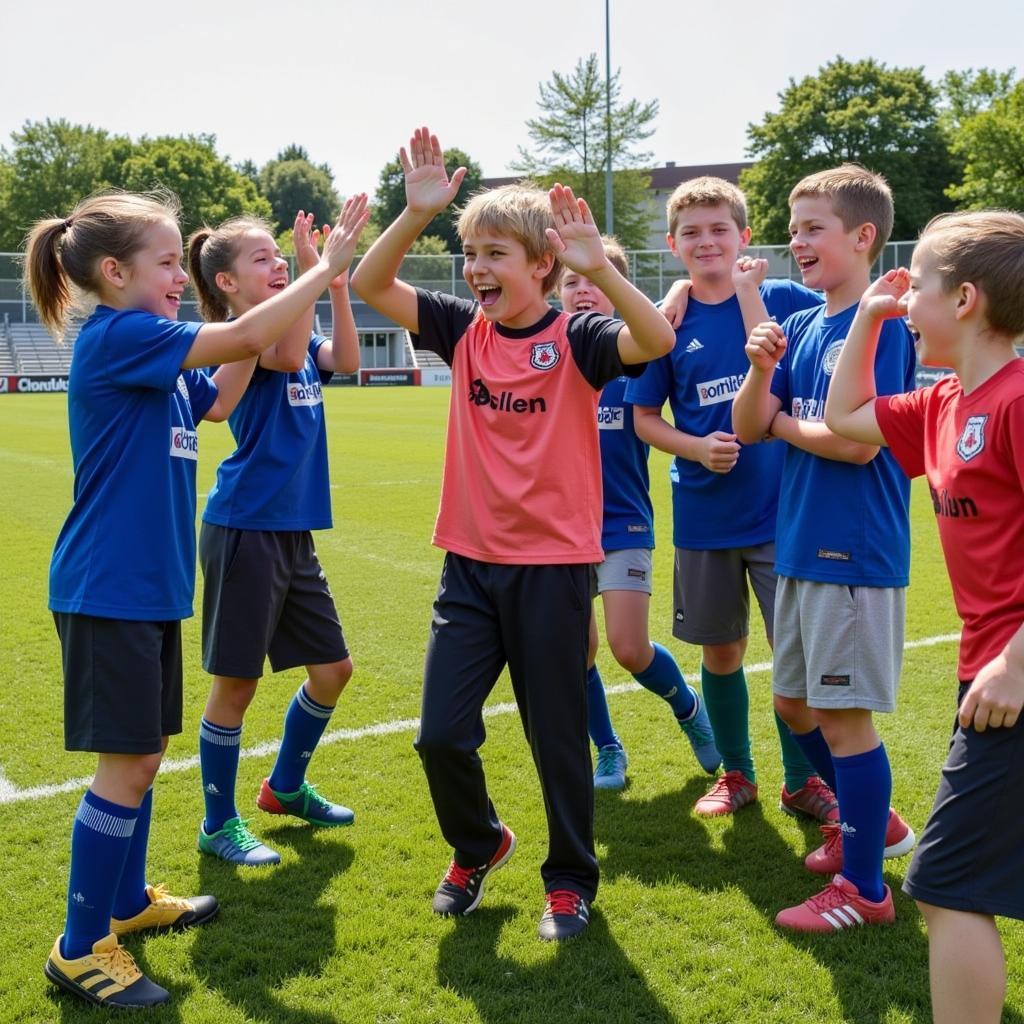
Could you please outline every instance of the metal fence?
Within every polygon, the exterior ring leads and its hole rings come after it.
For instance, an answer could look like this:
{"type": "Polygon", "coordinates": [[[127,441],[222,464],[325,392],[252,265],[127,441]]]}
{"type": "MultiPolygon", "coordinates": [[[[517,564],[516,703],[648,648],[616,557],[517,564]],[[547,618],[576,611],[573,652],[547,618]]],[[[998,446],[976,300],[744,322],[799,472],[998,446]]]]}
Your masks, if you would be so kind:
{"type": "MultiPolygon", "coordinates": [[[[403,280],[422,288],[470,297],[470,292],[462,277],[464,258],[460,255],[442,255],[406,256],[399,273],[403,280]]],[[[631,278],[638,288],[654,301],[663,297],[673,281],[684,275],[680,262],[667,250],[635,250],[627,253],[631,278]]],[[[36,322],[37,316],[22,286],[20,254],[0,253],[0,321],[7,314],[12,322],[36,322]]],[[[769,276],[800,281],[800,274],[787,246],[755,246],[746,250],[747,254],[769,260],[769,276]]],[[[874,273],[882,273],[896,266],[908,266],[915,242],[889,242],[874,266],[874,273]]],[[[370,329],[380,326],[378,321],[371,325],[366,319],[370,313],[362,303],[355,301],[353,305],[357,325],[370,329]]],[[[184,297],[182,316],[197,319],[199,315],[190,290],[184,297]]],[[[318,314],[326,320],[330,319],[329,302],[318,303],[318,314]]]]}

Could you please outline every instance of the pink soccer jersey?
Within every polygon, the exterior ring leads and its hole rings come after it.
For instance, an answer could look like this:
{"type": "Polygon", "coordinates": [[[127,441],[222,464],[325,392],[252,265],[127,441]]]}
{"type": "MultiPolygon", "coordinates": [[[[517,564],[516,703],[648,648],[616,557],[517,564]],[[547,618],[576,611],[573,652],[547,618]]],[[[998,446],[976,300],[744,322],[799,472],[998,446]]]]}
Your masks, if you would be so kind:
{"type": "Polygon", "coordinates": [[[595,415],[601,386],[624,372],[615,343],[622,322],[593,314],[571,317],[553,310],[532,328],[517,331],[488,322],[472,303],[441,294],[420,292],[420,344],[441,354],[452,365],[452,386],[440,505],[433,540],[440,548],[481,561],[506,564],[594,563],[601,560],[602,489],[599,439],[595,415]]]}

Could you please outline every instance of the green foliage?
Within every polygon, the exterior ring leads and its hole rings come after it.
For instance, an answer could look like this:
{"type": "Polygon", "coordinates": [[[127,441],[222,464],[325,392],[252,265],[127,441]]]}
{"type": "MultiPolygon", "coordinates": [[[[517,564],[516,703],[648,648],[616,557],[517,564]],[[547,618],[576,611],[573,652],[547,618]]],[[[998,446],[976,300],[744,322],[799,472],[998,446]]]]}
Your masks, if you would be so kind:
{"type": "Polygon", "coordinates": [[[341,209],[341,201],[328,168],[324,165],[314,165],[308,158],[304,149],[293,145],[282,151],[278,158],[265,164],[260,173],[260,186],[273,211],[273,219],[279,232],[285,231],[293,224],[296,213],[300,210],[314,213],[317,224],[335,221],[341,209]]]}
{"type": "Polygon", "coordinates": [[[971,68],[964,71],[950,70],[941,78],[940,86],[943,102],[940,119],[954,143],[955,136],[965,121],[988,108],[997,100],[1005,98],[1013,89],[1016,70],[999,71],[987,68],[975,69],[971,68]]]}
{"type": "Polygon", "coordinates": [[[938,92],[919,68],[891,68],[872,59],[851,63],[838,56],[815,75],[791,83],[779,94],[780,110],[766,114],[763,123],[748,126],[748,153],[759,161],[741,175],[740,185],[746,193],[754,241],[765,244],[788,241],[788,193],[804,175],[846,162],[857,162],[885,176],[893,190],[895,202],[894,239],[912,239],[931,216],[950,207],[944,191],[956,174],[946,136],[939,123],[938,92]]]}
{"type": "Polygon", "coordinates": [[[48,120],[40,122],[26,122],[21,131],[11,133],[11,150],[0,151],[0,160],[8,168],[0,177],[3,201],[0,205],[0,249],[7,251],[19,249],[30,226],[41,217],[66,216],[81,199],[97,190],[123,184],[122,162],[131,150],[130,140],[87,125],[75,125],[64,119],[48,120]]]}
{"type": "Polygon", "coordinates": [[[168,188],[180,198],[182,206],[182,228],[186,236],[199,225],[208,224],[215,226],[225,219],[245,213],[267,218],[270,214],[270,205],[259,194],[254,183],[234,168],[216,152],[214,136],[205,134],[196,136],[143,138],[135,145],[122,170],[122,186],[130,191],[146,191],[161,187],[168,188]]]}
{"type": "Polygon", "coordinates": [[[983,108],[979,103],[976,111],[963,119],[953,144],[956,155],[963,160],[962,182],[947,189],[947,194],[960,208],[977,209],[995,207],[1024,210],[1024,79],[983,108]]]}
{"type": "MultiPolygon", "coordinates": [[[[450,253],[461,253],[461,246],[456,227],[459,211],[469,196],[481,188],[482,174],[480,166],[462,149],[455,147],[445,150],[445,162],[449,174],[462,165],[468,169],[466,175],[453,202],[432,220],[423,234],[441,239],[450,253]]],[[[374,196],[372,221],[379,233],[395,220],[405,207],[405,194],[404,173],[400,162],[397,157],[388,162],[380,172],[377,188],[374,196]]]]}

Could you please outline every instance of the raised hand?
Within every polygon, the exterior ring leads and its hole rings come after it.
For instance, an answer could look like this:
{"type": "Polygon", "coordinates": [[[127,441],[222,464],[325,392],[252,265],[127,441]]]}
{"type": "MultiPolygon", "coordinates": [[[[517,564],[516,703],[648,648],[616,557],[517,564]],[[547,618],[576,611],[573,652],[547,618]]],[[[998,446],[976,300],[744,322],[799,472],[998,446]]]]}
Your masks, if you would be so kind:
{"type": "Polygon", "coordinates": [[[684,318],[693,281],[689,279],[680,279],[673,283],[661,304],[658,308],[674,329],[678,329],[684,318]]]}
{"type": "Polygon", "coordinates": [[[399,155],[405,178],[407,208],[413,213],[434,215],[447,207],[455,197],[467,171],[466,167],[460,167],[449,177],[445,168],[443,151],[437,138],[424,126],[415,130],[410,142],[408,151],[402,146],[399,155]]]}
{"type": "Polygon", "coordinates": [[[887,319],[905,316],[907,312],[907,303],[910,284],[908,270],[901,267],[889,271],[874,281],[865,291],[860,301],[859,309],[867,315],[877,319],[887,319]]]}
{"type": "Polygon", "coordinates": [[[740,256],[733,267],[731,274],[732,282],[737,291],[744,287],[759,288],[763,284],[767,276],[768,268],[768,260],[746,256],[740,256]]]}
{"type": "Polygon", "coordinates": [[[767,321],[754,328],[745,346],[745,351],[751,363],[755,368],[771,373],[784,354],[787,344],[787,340],[780,325],[774,321],[767,321]]]}
{"type": "Polygon", "coordinates": [[[360,235],[370,216],[367,193],[359,193],[346,200],[333,230],[325,227],[323,252],[319,262],[327,264],[333,272],[332,287],[339,275],[346,274],[351,263],[360,235]]]}
{"type": "Polygon", "coordinates": [[[314,229],[313,222],[314,218],[312,213],[306,214],[301,209],[296,216],[293,228],[293,245],[297,268],[300,274],[316,266],[320,258],[318,247],[319,237],[319,232],[314,229]]]}
{"type": "Polygon", "coordinates": [[[546,228],[546,236],[559,259],[573,271],[588,277],[594,272],[604,268],[607,263],[603,242],[589,207],[584,198],[577,199],[570,188],[557,183],[548,192],[555,228],[546,228]]]}

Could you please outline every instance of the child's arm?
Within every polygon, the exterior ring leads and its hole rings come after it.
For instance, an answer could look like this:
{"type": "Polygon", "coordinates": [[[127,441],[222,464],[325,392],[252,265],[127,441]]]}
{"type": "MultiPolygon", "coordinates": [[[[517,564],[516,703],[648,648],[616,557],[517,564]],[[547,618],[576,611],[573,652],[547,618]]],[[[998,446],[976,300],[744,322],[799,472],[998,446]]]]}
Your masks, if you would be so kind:
{"type": "Polygon", "coordinates": [[[223,364],[212,374],[212,379],[217,388],[217,397],[211,406],[202,417],[205,421],[222,422],[228,419],[242,397],[249,383],[258,360],[255,356],[251,358],[223,364]]]}
{"type": "Polygon", "coordinates": [[[332,338],[320,347],[317,353],[317,364],[320,369],[345,373],[356,373],[360,366],[360,354],[358,334],[351,307],[347,274],[343,274],[330,283],[330,293],[332,312],[332,338]]]}
{"type": "Polygon", "coordinates": [[[751,365],[732,403],[732,425],[738,440],[744,444],[754,443],[762,439],[769,431],[773,422],[781,407],[781,400],[771,392],[771,377],[787,346],[787,340],[779,324],[773,321],[764,321],[753,329],[744,348],[751,365]]]}
{"type": "Polygon", "coordinates": [[[705,436],[692,435],[676,428],[664,419],[659,408],[634,405],[634,430],[641,440],[660,450],[687,460],[698,462],[711,472],[723,474],[729,472],[737,462],[740,448],[735,435],[720,431],[715,431],[705,436]]]}
{"type": "Polygon", "coordinates": [[[1001,653],[979,671],[964,697],[959,710],[959,723],[965,730],[973,724],[975,729],[980,732],[989,727],[1012,727],[1017,722],[1024,704],[1024,624],[1022,624],[1001,653]]]}
{"type": "Polygon", "coordinates": [[[877,394],[874,367],[876,352],[884,320],[905,315],[907,293],[909,289],[909,275],[906,269],[899,268],[888,272],[873,283],[864,293],[832,376],[825,408],[825,421],[829,428],[844,437],[867,444],[880,446],[886,443],[876,417],[874,404],[877,394]]]}
{"type": "Polygon", "coordinates": [[[437,138],[424,127],[416,129],[409,145],[409,154],[403,146],[399,155],[405,174],[407,205],[400,215],[384,232],[361,260],[352,278],[352,285],[358,295],[380,312],[413,333],[418,333],[418,300],[415,288],[397,278],[402,261],[413,243],[435,216],[449,205],[456,195],[467,170],[461,166],[449,178],[445,169],[443,152],[437,138]]]}
{"type": "Polygon", "coordinates": [[[691,279],[679,279],[671,285],[659,307],[662,314],[675,331],[679,328],[684,318],[692,283],[691,279]]]}
{"type": "Polygon", "coordinates": [[[618,353],[623,364],[628,365],[650,361],[668,353],[675,344],[675,331],[650,300],[617,271],[607,258],[600,235],[586,201],[575,197],[570,188],[557,184],[548,192],[556,228],[546,230],[547,237],[559,259],[574,272],[585,276],[601,289],[613,304],[625,325],[618,335],[618,353]]]}
{"type": "Polygon", "coordinates": [[[737,261],[732,270],[732,281],[735,288],[743,319],[745,333],[748,337],[759,324],[772,319],[768,312],[759,289],[767,277],[768,261],[764,259],[756,259],[743,255],[737,261]]]}
{"type": "MultiPolygon", "coordinates": [[[[293,372],[300,370],[305,362],[314,321],[315,304],[311,304],[307,312],[295,320],[281,338],[262,353],[258,360],[260,366],[272,371],[293,372]]],[[[300,211],[296,216],[293,228],[293,240],[297,269],[301,275],[314,268],[319,260],[319,253],[317,249],[317,234],[313,228],[313,215],[300,211]]]]}
{"type": "Polygon", "coordinates": [[[335,277],[350,265],[358,237],[369,216],[366,195],[361,194],[347,201],[335,229],[325,243],[323,254],[315,268],[302,275],[279,294],[258,305],[235,320],[222,323],[204,324],[199,330],[182,364],[182,369],[224,364],[257,356],[281,337],[308,308],[335,277]]]}
{"type": "Polygon", "coordinates": [[[862,465],[871,461],[878,452],[878,446],[849,440],[832,432],[824,422],[801,419],[779,411],[773,419],[769,431],[771,435],[812,454],[828,459],[862,465]]]}

